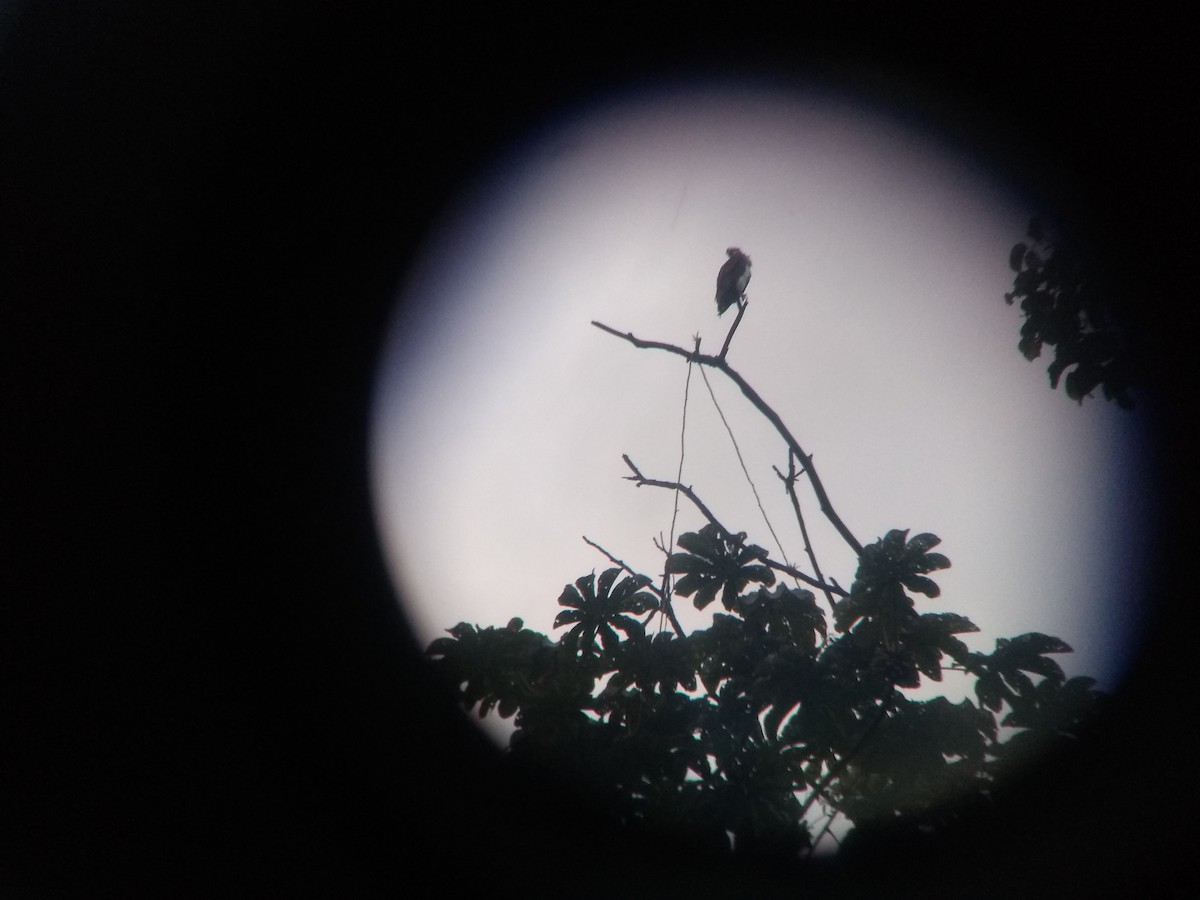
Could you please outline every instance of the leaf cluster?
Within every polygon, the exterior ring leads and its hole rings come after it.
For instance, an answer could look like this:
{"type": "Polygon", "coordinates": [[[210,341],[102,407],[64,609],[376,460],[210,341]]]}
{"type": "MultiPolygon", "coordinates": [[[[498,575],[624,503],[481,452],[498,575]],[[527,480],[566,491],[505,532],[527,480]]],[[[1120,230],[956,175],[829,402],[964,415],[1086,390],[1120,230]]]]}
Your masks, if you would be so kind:
{"type": "Polygon", "coordinates": [[[1026,241],[1015,244],[1010,252],[1009,263],[1015,274],[1012,290],[1004,295],[1009,306],[1018,301],[1024,317],[1017,349],[1030,361],[1038,358],[1046,345],[1054,348],[1054,358],[1047,368],[1052,390],[1062,381],[1067,396],[1080,403],[1099,386],[1106,399],[1114,400],[1124,409],[1132,408],[1131,389],[1137,386],[1134,368],[1109,314],[1109,302],[1102,282],[1095,274],[1096,268],[1075,245],[1063,241],[1049,242],[1039,219],[1031,220],[1026,241]]]}
{"type": "Polygon", "coordinates": [[[745,546],[745,534],[731,536],[723,535],[717,527],[710,523],[696,533],[686,533],[680,537],[678,543],[686,552],[671,554],[666,561],[666,573],[682,575],[675,587],[675,593],[685,597],[694,595],[693,601],[696,608],[702,610],[712,602],[720,591],[722,606],[731,611],[740,592],[750,583],[774,584],[775,578],[771,568],[761,563],[767,559],[767,552],[757,545],[745,546]]]}
{"type": "Polygon", "coordinates": [[[581,577],[563,589],[555,627],[568,629],[555,641],[516,622],[503,629],[459,625],[429,647],[428,656],[466,707],[516,718],[508,756],[513,762],[550,767],[597,799],[597,810],[626,826],[680,831],[715,851],[799,859],[814,845],[814,806],[857,824],[905,817],[928,828],[948,825],[945,797],[987,793],[1000,765],[1075,732],[1101,697],[1088,679],[1067,679],[1049,655],[1070,651],[1061,640],[1036,633],[998,641],[992,654],[975,653],[957,636],[979,630],[965,616],[918,610],[914,595],[935,598],[940,590],[929,574],[950,566],[934,535],[894,530],[865,548],[850,593],[836,605],[831,624],[811,591],[776,583],[764,550],[710,526],[681,536],[666,569],[680,576],[673,589],[703,610],[719,597],[724,611],[714,613],[711,626],[683,635],[645,630],[662,605],[648,578],[613,568],[581,577]],[[939,679],[947,668],[974,676],[976,701],[917,700],[902,691],[939,679]]]}
{"type": "MultiPolygon", "coordinates": [[[[507,760],[550,773],[589,798],[587,813],[636,830],[666,829],[715,852],[801,860],[837,822],[863,832],[891,827],[924,834],[951,827],[963,806],[987,800],[997,779],[1050,744],[1072,740],[1104,700],[1091,678],[1068,678],[1052,656],[1071,651],[1062,640],[1035,632],[997,641],[990,654],[970,648],[962,637],[980,630],[966,616],[921,607],[942,593],[932,575],[951,566],[935,534],[896,529],[863,546],[837,514],[812,461],[780,418],[724,358],[740,314],[717,357],[593,325],[640,348],[666,351],[723,372],[774,427],[788,448],[790,474],[784,480],[815,577],[772,561],[764,548],[723,527],[689,485],[645,477],[626,454],[636,485],[671,489],[691,500],[709,523],[680,537],[665,561],[660,587],[603,550],[616,566],[567,583],[559,597],[558,640],[525,628],[518,618],[502,629],[459,624],[427,648],[429,661],[466,709],[513,719],[507,760]],[[795,490],[799,461],[822,512],[859,560],[849,591],[822,576],[795,490]],[[675,614],[671,596],[688,599],[702,612],[720,600],[709,627],[686,632],[675,614]],[[940,683],[948,670],[972,684],[974,696],[958,700],[910,691],[940,683]],[[828,614],[802,582],[821,588],[832,609],[828,614]],[[776,582],[776,570],[796,577],[796,587],[776,582]]],[[[1015,246],[1010,262],[1018,275],[1008,302],[1021,298],[1026,318],[1020,349],[1031,359],[1052,344],[1051,385],[1065,373],[1067,393],[1077,401],[1098,385],[1124,406],[1131,380],[1104,317],[1102,300],[1069,249],[1047,244],[1036,221],[1027,244],[1015,246]]]]}

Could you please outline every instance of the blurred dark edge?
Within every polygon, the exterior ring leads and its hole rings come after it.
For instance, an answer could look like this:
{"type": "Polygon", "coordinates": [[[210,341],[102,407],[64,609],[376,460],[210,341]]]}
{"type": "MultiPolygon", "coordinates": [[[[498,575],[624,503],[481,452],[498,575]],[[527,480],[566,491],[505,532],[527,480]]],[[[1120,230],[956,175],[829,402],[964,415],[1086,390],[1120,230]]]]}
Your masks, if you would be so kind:
{"type": "Polygon", "coordinates": [[[561,22],[514,11],[388,11],[382,4],[250,3],[220,11],[196,3],[9,3],[0,14],[0,672],[0,892],[5,896],[435,895],[491,888],[570,896],[782,895],[1105,896],[1166,887],[1191,870],[1185,826],[1195,819],[1193,678],[1195,479],[1189,429],[1196,397],[1194,308],[1196,68],[1181,4],[1156,4],[1131,13],[1014,4],[805,7],[782,18],[770,8],[574,11],[561,22]],[[1047,762],[1001,802],[948,838],[922,847],[885,844],[850,867],[813,866],[798,882],[771,868],[735,869],[667,844],[636,850],[586,826],[570,796],[530,795],[423,675],[378,554],[366,481],[366,411],[376,355],[396,284],[429,221],[465,176],[542,116],[619,79],[677,74],[698,63],[734,76],[748,66],[787,75],[808,67],[880,65],[903,83],[942,86],[1013,143],[1045,154],[1058,207],[1087,223],[1130,303],[1125,312],[1153,358],[1162,483],[1156,622],[1145,652],[1111,714],[1076,752],[1047,762]]]}

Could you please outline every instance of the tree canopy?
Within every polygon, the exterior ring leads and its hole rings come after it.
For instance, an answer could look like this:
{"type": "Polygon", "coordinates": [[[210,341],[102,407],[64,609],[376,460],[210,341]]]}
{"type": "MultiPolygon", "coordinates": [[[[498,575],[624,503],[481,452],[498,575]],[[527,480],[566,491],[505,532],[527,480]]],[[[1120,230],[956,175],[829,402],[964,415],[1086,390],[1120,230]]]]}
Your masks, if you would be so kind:
{"type": "Polygon", "coordinates": [[[1004,295],[1009,306],[1018,302],[1024,317],[1018,348],[1028,361],[1038,358],[1046,346],[1053,347],[1054,357],[1047,369],[1052,390],[1061,382],[1068,397],[1080,403],[1098,387],[1106,399],[1114,400],[1125,410],[1133,407],[1130,391],[1138,384],[1137,373],[1114,318],[1111,302],[1096,267],[1078,243],[1065,240],[1050,240],[1040,219],[1034,217],[1029,224],[1026,240],[1013,245],[1008,262],[1016,274],[1012,290],[1004,295]]]}
{"type": "MultiPolygon", "coordinates": [[[[557,640],[513,620],[501,628],[460,623],[427,647],[428,660],[466,708],[514,720],[507,759],[552,772],[588,799],[587,815],[609,818],[637,835],[670,832],[718,853],[802,862],[820,845],[847,845],[878,828],[932,836],[952,826],[964,812],[989,803],[997,784],[1049,746],[1073,739],[1106,698],[1090,677],[1067,677],[1055,657],[1072,649],[1061,639],[1035,631],[997,640],[989,653],[970,648],[962,636],[980,631],[966,615],[924,610],[923,601],[941,594],[935,575],[951,565],[936,535],[897,527],[864,545],[840,519],[814,464],[784,422],[724,357],[749,304],[742,304],[717,356],[593,325],[639,349],[665,351],[728,376],[780,435],[788,472],[775,469],[804,536],[809,571],[776,560],[762,547],[720,521],[691,486],[647,476],[625,455],[634,484],[675,491],[693,504],[707,523],[662,546],[662,571],[642,574],[591,540],[611,565],[573,579],[558,597],[557,640]],[[824,574],[809,543],[797,485],[806,480],[818,507],[858,558],[848,590],[824,574]],[[714,609],[710,627],[684,630],[672,605],[689,599],[697,610],[714,609]],[[966,680],[971,690],[956,702],[936,692],[947,672],[966,680]]],[[[1023,297],[1022,353],[1033,359],[1044,343],[1057,347],[1052,385],[1067,367],[1066,392],[1077,400],[1098,385],[1125,406],[1129,382],[1088,287],[1061,248],[1044,248],[1035,222],[1032,245],[1018,244],[1011,255],[1018,279],[1007,301],[1023,297]]]]}

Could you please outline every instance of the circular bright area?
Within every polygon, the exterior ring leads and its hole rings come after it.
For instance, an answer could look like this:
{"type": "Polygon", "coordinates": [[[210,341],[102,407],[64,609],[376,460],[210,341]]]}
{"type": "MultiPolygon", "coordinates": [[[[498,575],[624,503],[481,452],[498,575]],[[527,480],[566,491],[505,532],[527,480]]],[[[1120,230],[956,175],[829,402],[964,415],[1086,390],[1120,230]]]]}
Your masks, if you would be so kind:
{"type": "MultiPolygon", "coordinates": [[[[713,289],[727,247],[740,247],[752,258],[748,305],[726,359],[782,418],[817,466],[834,509],[863,545],[897,528],[938,534],[953,568],[935,574],[942,596],[918,599],[918,612],[960,612],[981,627],[966,643],[990,651],[996,638],[1037,631],[1060,637],[1076,651],[1057,659],[1069,675],[1090,675],[1111,691],[1131,662],[1139,629],[1151,499],[1143,454],[1144,417],[1096,397],[1079,406],[1048,386],[1045,359],[1029,363],[1016,351],[1021,314],[1002,299],[1013,283],[1008,252],[1039,208],[1002,161],[975,154],[967,134],[936,130],[932,119],[832,91],[690,85],[627,93],[562,114],[480,176],[430,236],[424,258],[408,275],[380,365],[370,459],[381,540],[407,615],[426,644],[460,621],[501,626],[514,617],[549,635],[564,584],[612,565],[584,536],[641,572],[661,576],[664,555],[654,544],[671,533],[675,493],[629,482],[625,453],[649,479],[676,480],[687,384],[682,477],[723,524],[804,570],[809,569],[791,505],[772,467],[787,470],[787,447],[720,371],[693,369],[677,355],[639,348],[591,325],[594,320],[641,338],[717,354],[738,310],[718,318],[713,289]],[[735,435],[747,471],[741,465],[720,413],[735,435]]],[[[803,489],[800,495],[815,553],[825,575],[849,587],[857,565],[854,555],[803,489]]],[[[706,627],[716,606],[700,613],[679,598],[674,603],[686,628],[706,627]]],[[[697,509],[681,498],[675,536],[706,524],[697,509]]]]}

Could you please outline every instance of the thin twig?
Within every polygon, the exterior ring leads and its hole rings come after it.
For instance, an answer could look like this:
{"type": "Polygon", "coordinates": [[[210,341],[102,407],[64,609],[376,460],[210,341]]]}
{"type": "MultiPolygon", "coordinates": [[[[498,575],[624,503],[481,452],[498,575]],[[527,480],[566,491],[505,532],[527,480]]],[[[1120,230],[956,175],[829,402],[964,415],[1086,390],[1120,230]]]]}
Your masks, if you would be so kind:
{"type": "MultiPolygon", "coordinates": [[[[630,469],[634,472],[634,476],[626,476],[627,480],[633,481],[639,486],[650,486],[677,491],[687,497],[716,529],[723,539],[739,547],[744,546],[746,537],[744,533],[734,533],[725,527],[699,498],[691,487],[675,482],[646,478],[627,455],[623,453],[622,458],[630,469]]],[[[827,584],[801,572],[790,565],[768,559],[763,562],[770,567],[824,591],[846,596],[847,592],[835,584],[827,584]]]]}
{"type": "Polygon", "coordinates": [[[797,579],[812,587],[819,589],[827,594],[834,593],[844,597],[849,595],[846,590],[837,585],[823,582],[803,572],[788,564],[780,563],[769,558],[763,563],[775,570],[797,579]]]}
{"type": "Polygon", "coordinates": [[[805,472],[817,498],[822,512],[857,555],[862,555],[863,546],[844,523],[834,509],[812,462],[812,457],[804,451],[778,415],[745,380],[721,357],[692,352],[668,343],[637,338],[631,333],[623,333],[597,321],[592,321],[595,327],[624,340],[641,349],[660,349],[680,356],[690,361],[713,367],[721,371],[735,383],[747,398],[772,424],[793,453],[799,458],[808,461],[805,472]]]}
{"type": "Polygon", "coordinates": [[[631,460],[627,454],[623,454],[622,459],[635,475],[625,476],[626,480],[634,481],[639,487],[644,485],[679,491],[691,501],[704,516],[718,531],[722,538],[732,543],[739,545],[744,544],[745,536],[730,532],[723,525],[699,498],[691,487],[675,482],[646,478],[631,460]]]}
{"type": "Polygon", "coordinates": [[[734,335],[745,313],[748,306],[748,301],[743,298],[738,305],[738,313],[728,332],[718,356],[722,360],[724,360],[734,335]]]}
{"type": "MultiPolygon", "coordinates": [[[[801,533],[805,550],[809,558],[815,575],[818,581],[825,582],[811,544],[795,488],[795,483],[799,476],[796,470],[796,458],[794,453],[789,452],[789,471],[787,477],[779,472],[778,468],[774,467],[776,474],[784,481],[785,487],[791,501],[801,533]]],[[[835,611],[835,602],[829,589],[825,587],[824,592],[830,607],[831,611],[835,611]]]]}
{"type": "MultiPolygon", "coordinates": [[[[683,400],[683,409],[681,417],[680,440],[680,455],[676,481],[681,482],[685,453],[685,441],[687,421],[687,411],[690,388],[690,381],[692,370],[690,363],[687,370],[683,400]]],[[[670,530],[667,545],[673,546],[679,506],[678,497],[678,492],[676,492],[670,530]]],[[[695,337],[695,350],[699,352],[700,338],[695,337]]]]}
{"type": "MultiPolygon", "coordinates": [[[[814,851],[829,831],[833,823],[840,811],[834,806],[830,804],[832,811],[828,816],[825,822],[824,826],[813,841],[811,846],[814,851]]],[[[831,835],[832,839],[837,842],[836,836],[831,835]]]]}
{"type": "MultiPolygon", "coordinates": [[[[586,535],[582,535],[582,540],[590,546],[602,553],[612,562],[631,575],[649,580],[647,576],[643,575],[630,567],[626,562],[616,557],[601,545],[587,537],[586,535]]],[[[651,581],[647,586],[657,594],[658,590],[651,581]]]]}
{"type": "MultiPolygon", "coordinates": [[[[687,426],[687,412],[692,371],[692,365],[688,364],[682,407],[680,434],[680,455],[676,481],[681,483],[685,456],[685,442],[687,426]]],[[[664,566],[661,589],[661,596],[663,600],[663,610],[670,615],[673,624],[677,624],[669,599],[672,589],[671,572],[664,566]]],[[[673,511],[668,539],[662,545],[664,555],[670,556],[669,548],[674,545],[676,527],[679,509],[679,490],[674,493],[673,511]]],[[[699,353],[700,338],[697,334],[694,338],[694,350],[699,353]]]]}
{"type": "Polygon", "coordinates": [[[727,432],[746,480],[750,487],[766,526],[782,556],[787,564],[786,554],[763,505],[755,484],[749,472],[733,430],[729,424],[703,369],[701,369],[701,374],[712,401],[727,432]]]}
{"type": "Polygon", "coordinates": [[[675,614],[668,595],[659,590],[648,577],[634,570],[626,563],[612,554],[600,545],[585,535],[581,537],[586,543],[599,551],[611,561],[622,569],[635,577],[644,578],[648,582],[647,587],[659,597],[662,607],[678,636],[683,637],[684,631],[675,614]]]}

